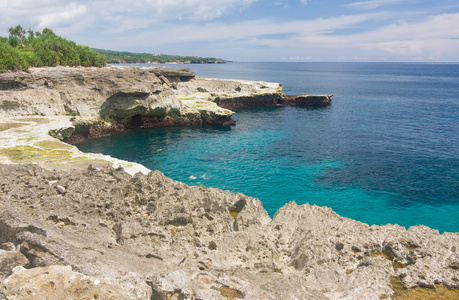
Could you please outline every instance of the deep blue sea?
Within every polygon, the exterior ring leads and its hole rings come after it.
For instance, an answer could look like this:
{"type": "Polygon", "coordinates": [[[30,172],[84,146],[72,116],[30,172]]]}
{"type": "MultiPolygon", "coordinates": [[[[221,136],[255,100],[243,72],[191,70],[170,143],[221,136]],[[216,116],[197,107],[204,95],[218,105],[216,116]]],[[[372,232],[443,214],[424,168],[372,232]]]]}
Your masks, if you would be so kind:
{"type": "Polygon", "coordinates": [[[285,203],[293,200],[300,204],[307,203],[330,207],[340,215],[371,224],[398,224],[406,227],[422,224],[441,231],[459,232],[459,64],[373,63],[230,63],[221,65],[186,65],[200,77],[260,80],[282,83],[286,94],[334,94],[331,106],[322,108],[305,108],[283,107],[239,110],[234,116],[238,124],[230,127],[217,126],[185,127],[132,130],[78,144],[81,151],[104,153],[115,157],[140,163],[149,168],[159,170],[172,178],[189,184],[221,188],[259,198],[271,216],[285,203]]]}

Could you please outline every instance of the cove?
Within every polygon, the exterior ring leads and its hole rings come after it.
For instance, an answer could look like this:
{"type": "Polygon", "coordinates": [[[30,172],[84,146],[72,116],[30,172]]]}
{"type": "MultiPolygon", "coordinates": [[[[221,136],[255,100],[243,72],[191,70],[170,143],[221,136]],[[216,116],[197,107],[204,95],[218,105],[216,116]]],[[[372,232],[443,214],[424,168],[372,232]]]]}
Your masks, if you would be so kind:
{"type": "Polygon", "coordinates": [[[283,204],[293,200],[300,204],[307,203],[330,207],[338,214],[370,224],[398,224],[402,226],[425,225],[443,232],[459,232],[457,217],[459,210],[459,140],[457,135],[459,120],[459,107],[456,96],[459,92],[459,64],[409,64],[311,63],[298,64],[278,63],[236,63],[216,66],[196,66],[192,71],[203,77],[224,77],[282,82],[286,93],[300,94],[302,88],[311,93],[334,93],[332,106],[320,108],[283,107],[239,110],[234,116],[237,122],[235,126],[180,127],[132,130],[79,144],[81,151],[103,153],[119,158],[140,163],[151,169],[160,170],[168,176],[191,185],[200,185],[240,192],[260,199],[271,217],[283,204]]]}
{"type": "Polygon", "coordinates": [[[293,200],[300,204],[307,203],[331,207],[340,215],[371,224],[395,223],[406,227],[421,224],[445,231],[458,231],[454,215],[456,207],[433,197],[429,201],[417,201],[411,184],[401,179],[406,176],[421,176],[411,173],[416,170],[403,170],[403,165],[389,166],[369,152],[365,155],[359,150],[348,152],[346,138],[339,140],[326,136],[316,123],[330,114],[327,108],[312,109],[283,107],[239,111],[236,115],[237,125],[232,127],[218,126],[161,128],[131,130],[79,144],[80,149],[87,152],[98,152],[140,163],[151,169],[159,170],[171,178],[192,185],[200,185],[240,192],[260,199],[271,217],[283,204],[293,200]],[[385,178],[398,173],[397,177],[390,182],[382,182],[385,178]]]}

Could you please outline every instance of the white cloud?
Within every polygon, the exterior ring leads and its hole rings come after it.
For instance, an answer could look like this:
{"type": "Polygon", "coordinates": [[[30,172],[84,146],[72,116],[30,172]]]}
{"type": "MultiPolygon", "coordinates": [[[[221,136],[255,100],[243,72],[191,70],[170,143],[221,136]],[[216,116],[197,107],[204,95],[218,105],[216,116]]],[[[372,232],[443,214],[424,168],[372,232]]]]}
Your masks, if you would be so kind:
{"type": "Polygon", "coordinates": [[[39,23],[36,27],[40,29],[48,27],[48,28],[59,27],[70,27],[86,19],[88,12],[87,7],[83,5],[75,3],[70,3],[56,11],[49,13],[42,14],[39,18],[39,23]]]}
{"type": "MultiPolygon", "coordinates": [[[[379,12],[309,19],[293,19],[281,20],[278,16],[234,22],[218,22],[218,16],[248,8],[255,0],[142,0],[126,4],[125,0],[76,0],[72,1],[56,0],[33,1],[29,0],[0,0],[0,35],[7,35],[7,28],[19,24],[26,28],[39,29],[50,27],[58,33],[79,43],[99,48],[140,52],[163,53],[222,57],[227,59],[245,57],[249,60],[278,60],[291,58],[301,60],[350,60],[359,58],[369,60],[404,60],[419,58],[438,60],[458,61],[459,45],[459,13],[448,13],[428,16],[426,12],[422,13],[402,9],[398,12],[379,12]],[[409,15],[411,21],[396,21],[409,15]]],[[[351,8],[368,9],[388,4],[400,4],[409,0],[371,0],[351,3],[351,8]]],[[[275,4],[286,3],[281,0],[275,0],[275,4]]]]}
{"type": "Polygon", "coordinates": [[[368,14],[345,16],[307,21],[276,22],[272,20],[262,20],[243,22],[232,25],[228,25],[221,23],[214,23],[203,26],[192,25],[183,27],[173,27],[160,32],[151,32],[145,33],[131,41],[152,39],[157,44],[183,44],[192,42],[213,43],[215,53],[219,53],[218,45],[238,44],[241,50],[247,54],[252,53],[255,60],[278,52],[278,59],[291,56],[283,53],[290,52],[292,57],[310,57],[312,52],[318,55],[328,55],[330,60],[337,59],[337,54],[347,53],[339,59],[348,60],[352,57],[365,57],[369,60],[378,60],[382,57],[386,57],[390,60],[412,60],[416,57],[422,57],[435,60],[457,61],[457,53],[459,53],[459,28],[454,24],[459,24],[459,14],[444,14],[433,16],[417,22],[393,24],[374,29],[350,34],[336,34],[338,30],[360,25],[367,21],[380,16],[376,14],[368,14]],[[265,36],[274,34],[286,34],[281,38],[270,38],[265,36]]]}
{"type": "Polygon", "coordinates": [[[76,0],[72,1],[62,0],[45,0],[41,1],[31,0],[0,0],[0,31],[6,32],[7,28],[19,24],[26,28],[41,29],[46,26],[55,28],[72,26],[76,28],[89,27],[98,21],[108,21],[107,27],[116,28],[120,31],[146,27],[152,24],[167,20],[209,20],[217,18],[223,14],[235,9],[247,7],[256,0],[139,0],[135,1],[115,0],[76,0]]]}
{"type": "Polygon", "coordinates": [[[221,41],[253,39],[255,38],[263,40],[260,36],[273,34],[278,35],[286,34],[301,35],[314,35],[329,34],[338,29],[348,28],[357,24],[374,18],[378,14],[364,14],[358,15],[341,16],[334,18],[321,18],[313,20],[303,21],[293,21],[283,22],[270,19],[266,19],[241,22],[229,25],[224,23],[213,22],[202,26],[196,25],[181,25],[171,26],[162,30],[157,30],[143,33],[135,39],[140,41],[150,39],[162,44],[192,42],[221,41]]]}
{"type": "Polygon", "coordinates": [[[348,4],[347,4],[343,6],[353,7],[361,9],[368,9],[366,10],[378,8],[382,6],[406,3],[411,1],[412,3],[412,0],[371,0],[367,1],[355,2],[348,4]]]}
{"type": "Polygon", "coordinates": [[[204,1],[200,0],[141,0],[127,4],[125,0],[98,0],[96,7],[104,7],[111,13],[121,13],[125,14],[136,13],[146,13],[150,14],[150,17],[163,20],[172,19],[210,20],[219,17],[224,13],[238,7],[246,7],[257,0],[208,0],[204,1]]]}
{"type": "Polygon", "coordinates": [[[429,17],[422,21],[409,23],[393,24],[364,32],[344,35],[310,35],[306,34],[301,37],[291,41],[297,45],[312,45],[321,49],[328,48],[352,49],[370,54],[375,58],[377,53],[385,53],[398,58],[410,59],[416,57],[428,57],[435,60],[440,60],[457,61],[457,54],[459,51],[459,28],[454,24],[459,24],[459,13],[457,14],[443,14],[429,17]]]}

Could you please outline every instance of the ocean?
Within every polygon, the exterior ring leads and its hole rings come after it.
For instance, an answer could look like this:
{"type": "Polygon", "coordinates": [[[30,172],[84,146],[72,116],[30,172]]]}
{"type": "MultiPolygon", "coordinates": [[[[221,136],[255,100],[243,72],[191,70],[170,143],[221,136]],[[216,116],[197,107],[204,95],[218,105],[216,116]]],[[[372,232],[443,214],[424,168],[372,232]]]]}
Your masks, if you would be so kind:
{"type": "Polygon", "coordinates": [[[237,122],[235,126],[208,126],[161,128],[130,130],[79,144],[81,151],[102,153],[142,164],[149,168],[162,171],[165,175],[188,184],[219,188],[259,198],[271,216],[287,202],[292,201],[330,207],[340,215],[370,224],[398,224],[402,226],[425,225],[443,232],[459,232],[459,64],[403,63],[230,63],[218,65],[169,65],[173,67],[187,67],[202,77],[272,81],[282,83],[285,94],[334,94],[331,106],[316,108],[282,107],[238,110],[234,116],[237,122]]]}

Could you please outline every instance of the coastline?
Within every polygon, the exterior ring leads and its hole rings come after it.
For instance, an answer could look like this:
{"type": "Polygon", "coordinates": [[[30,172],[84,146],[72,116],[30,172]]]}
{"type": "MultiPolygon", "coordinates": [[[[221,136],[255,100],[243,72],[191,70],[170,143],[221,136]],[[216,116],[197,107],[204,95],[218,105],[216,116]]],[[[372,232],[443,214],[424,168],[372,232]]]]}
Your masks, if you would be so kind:
{"type": "MultiPolygon", "coordinates": [[[[139,127],[156,118],[159,111],[171,112],[172,117],[183,116],[204,122],[220,118],[229,119],[232,113],[216,106],[209,98],[229,99],[231,104],[247,101],[246,88],[256,100],[261,89],[268,105],[278,105],[279,84],[219,80],[197,79],[190,82],[177,81],[177,76],[161,74],[148,83],[159,95],[150,103],[141,103],[149,97],[144,87],[146,73],[142,73],[142,85],[117,86],[109,91],[96,91],[94,98],[105,95],[99,107],[111,99],[102,111],[107,117],[103,122],[91,115],[91,101],[72,98],[62,110],[33,104],[50,115],[20,117],[5,109],[1,124],[0,136],[2,163],[19,164],[4,167],[3,174],[16,174],[13,181],[2,187],[2,222],[9,231],[1,236],[1,242],[14,243],[14,250],[8,251],[25,255],[33,269],[53,266],[57,260],[84,274],[104,278],[112,278],[118,288],[125,283],[122,273],[137,272],[128,282],[146,295],[201,297],[205,299],[220,299],[265,297],[272,299],[285,297],[298,287],[308,287],[294,295],[301,298],[327,299],[394,296],[395,281],[405,288],[446,286],[458,290],[457,272],[459,263],[457,248],[459,237],[458,233],[440,233],[424,226],[414,226],[407,230],[397,225],[371,226],[338,216],[330,208],[288,203],[271,220],[258,199],[209,188],[189,187],[139,165],[121,161],[101,155],[86,154],[48,135],[50,131],[65,141],[77,116],[54,116],[76,111],[93,125],[126,124],[135,116],[146,114],[139,127]],[[110,193],[95,197],[88,196],[88,204],[71,202],[85,189],[72,183],[88,181],[104,179],[102,184],[110,193]],[[90,237],[99,237],[105,234],[110,238],[99,242],[89,241],[90,250],[75,244],[68,237],[83,239],[82,227],[91,229],[90,237]],[[137,262],[132,266],[117,258],[120,268],[111,268],[105,255],[113,257],[116,251],[137,262]],[[29,188],[45,190],[42,203],[30,203],[29,188]],[[36,178],[59,178],[51,183],[18,184],[23,177],[36,178]],[[32,245],[41,245],[45,258],[39,261],[32,245]],[[46,234],[39,234],[40,230],[26,228],[11,221],[16,219],[35,228],[41,228],[46,234]],[[84,214],[66,209],[65,205],[86,208],[84,214]],[[66,244],[68,253],[55,247],[59,243],[66,244]],[[124,190],[126,198],[109,196],[124,190]],[[126,106],[121,99],[129,99],[134,105],[126,106]],[[94,260],[104,267],[97,271],[94,260]],[[56,200],[63,202],[61,207],[55,205],[56,200]],[[7,203],[14,198],[14,208],[7,203]],[[8,210],[12,210],[18,215],[10,216],[8,210]],[[120,207],[121,202],[128,205],[124,208],[120,207]],[[124,211],[120,216],[115,210],[124,211]]],[[[8,275],[10,283],[26,271],[8,275]]],[[[49,81],[44,81],[46,96],[50,95],[49,81]]],[[[75,90],[67,94],[66,99],[74,97],[75,90]]],[[[65,90],[72,89],[71,84],[63,85],[65,90]]],[[[15,290],[10,285],[5,293],[15,290]]],[[[28,94],[23,89],[17,94],[28,94]]]]}

